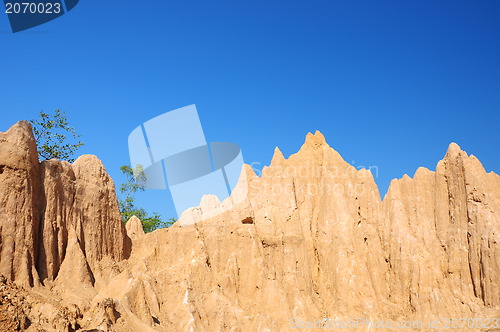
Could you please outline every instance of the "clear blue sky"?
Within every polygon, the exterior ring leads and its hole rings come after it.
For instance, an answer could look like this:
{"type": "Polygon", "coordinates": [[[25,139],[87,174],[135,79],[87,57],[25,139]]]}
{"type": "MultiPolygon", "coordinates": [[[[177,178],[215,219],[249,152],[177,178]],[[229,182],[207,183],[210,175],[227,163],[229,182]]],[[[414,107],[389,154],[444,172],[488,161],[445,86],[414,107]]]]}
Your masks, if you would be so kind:
{"type": "MultiPolygon", "coordinates": [[[[122,180],[118,167],[128,163],[127,137],[131,130],[146,120],[167,111],[196,103],[208,141],[226,141],[240,144],[246,162],[269,164],[275,146],[279,146],[286,156],[298,151],[308,131],[322,130],[330,145],[355,165],[375,165],[379,170],[378,182],[383,196],[391,179],[407,174],[412,176],[419,165],[434,169],[452,140],[481,160],[487,171],[500,172],[500,0],[462,1],[389,1],[322,0],[294,1],[268,0],[263,1],[151,0],[136,1],[116,0],[94,1],[83,0],[72,11],[58,19],[28,31],[11,34],[6,14],[0,12],[0,132],[19,120],[35,118],[40,110],[63,109],[86,143],[81,153],[96,153],[118,185],[122,180]]],[[[175,213],[165,191],[154,191],[139,196],[139,202],[151,211],[156,210],[168,218],[175,213]]]]}

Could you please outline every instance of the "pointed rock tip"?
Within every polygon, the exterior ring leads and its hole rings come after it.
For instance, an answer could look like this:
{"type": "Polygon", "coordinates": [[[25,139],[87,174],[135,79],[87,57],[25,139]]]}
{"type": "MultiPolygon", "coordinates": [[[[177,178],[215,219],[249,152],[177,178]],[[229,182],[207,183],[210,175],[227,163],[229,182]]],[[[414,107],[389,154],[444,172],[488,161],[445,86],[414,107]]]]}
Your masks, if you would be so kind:
{"type": "Polygon", "coordinates": [[[32,126],[30,122],[26,120],[21,120],[14,124],[11,128],[14,127],[20,127],[24,129],[26,129],[30,131],[32,130],[32,126]]]}
{"type": "Polygon", "coordinates": [[[142,223],[138,217],[134,215],[127,222],[125,226],[126,226],[126,230],[127,234],[130,238],[135,238],[138,236],[144,235],[145,234],[143,228],[142,223]]]}
{"type": "Polygon", "coordinates": [[[73,165],[97,165],[103,167],[102,161],[95,155],[89,154],[85,154],[80,156],[73,162],[73,165]]]}
{"type": "Polygon", "coordinates": [[[130,217],[127,223],[130,222],[135,223],[139,222],[139,223],[141,222],[139,218],[135,215],[131,216],[133,217],[130,217]]]}
{"type": "Polygon", "coordinates": [[[309,146],[309,145],[314,146],[328,145],[324,136],[319,130],[316,130],[316,131],[313,135],[310,131],[306,136],[306,137],[304,145],[309,146]]]}
{"type": "Polygon", "coordinates": [[[203,212],[207,212],[213,210],[218,207],[221,203],[218,197],[218,196],[211,194],[207,195],[203,195],[200,202],[200,205],[199,205],[203,212]]]}
{"type": "Polygon", "coordinates": [[[112,181],[103,163],[97,156],[93,155],[86,154],[79,157],[73,162],[72,167],[77,177],[85,178],[90,181],[99,181],[103,183],[108,181],[112,181]]]}
{"type": "Polygon", "coordinates": [[[251,165],[244,163],[242,167],[242,174],[243,172],[246,173],[247,175],[251,175],[256,176],[255,172],[252,167],[251,165]]]}
{"type": "Polygon", "coordinates": [[[459,145],[457,143],[453,142],[449,144],[449,146],[447,150],[447,154],[450,153],[457,153],[461,151],[461,149],[459,145]]]}
{"type": "Polygon", "coordinates": [[[467,158],[468,156],[466,152],[462,150],[460,146],[456,143],[452,142],[448,147],[445,157],[449,157],[448,158],[452,157],[456,157],[461,156],[467,158]]]}
{"type": "Polygon", "coordinates": [[[279,148],[277,147],[275,147],[274,153],[271,161],[271,165],[275,165],[285,160],[285,158],[283,154],[279,148]]]}
{"type": "Polygon", "coordinates": [[[425,167],[419,167],[415,172],[413,178],[415,179],[420,177],[424,177],[425,176],[434,173],[427,168],[425,167]]]}
{"type": "Polygon", "coordinates": [[[0,132],[0,138],[2,142],[1,147],[1,156],[3,165],[9,165],[12,167],[19,167],[24,169],[27,167],[31,167],[37,164],[38,158],[37,148],[31,125],[28,121],[19,121],[13,125],[7,130],[4,132],[0,132]]]}
{"type": "Polygon", "coordinates": [[[32,126],[29,121],[25,120],[23,120],[17,122],[13,125],[5,132],[3,133],[7,133],[10,135],[15,135],[20,132],[22,136],[26,135],[28,136],[32,136],[34,141],[34,139],[32,131],[32,126]]]}

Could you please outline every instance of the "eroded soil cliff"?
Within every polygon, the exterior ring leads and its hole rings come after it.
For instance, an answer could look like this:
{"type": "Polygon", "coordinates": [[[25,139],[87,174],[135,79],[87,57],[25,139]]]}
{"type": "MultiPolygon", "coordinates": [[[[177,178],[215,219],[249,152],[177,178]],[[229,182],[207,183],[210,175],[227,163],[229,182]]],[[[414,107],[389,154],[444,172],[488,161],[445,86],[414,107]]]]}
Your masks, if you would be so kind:
{"type": "MultiPolygon", "coordinates": [[[[300,151],[286,159],[277,148],[270,166],[258,178],[246,164],[237,187],[230,198],[221,203],[213,196],[205,196],[200,206],[186,211],[174,226],[144,235],[138,218],[123,225],[117,205],[114,185],[98,158],[88,155],[78,158],[73,164],[52,160],[39,163],[30,124],[22,121],[0,136],[0,264],[1,329],[56,330],[149,331],[284,331],[296,326],[294,322],[319,321],[325,318],[337,321],[358,319],[425,322],[447,318],[500,318],[500,176],[486,172],[477,158],[468,155],[453,142],[434,172],[420,167],[414,176],[393,180],[383,201],[370,171],[354,168],[326,143],[321,133],[308,134],[300,151]]],[[[367,330],[367,324],[343,330],[367,330]]]]}

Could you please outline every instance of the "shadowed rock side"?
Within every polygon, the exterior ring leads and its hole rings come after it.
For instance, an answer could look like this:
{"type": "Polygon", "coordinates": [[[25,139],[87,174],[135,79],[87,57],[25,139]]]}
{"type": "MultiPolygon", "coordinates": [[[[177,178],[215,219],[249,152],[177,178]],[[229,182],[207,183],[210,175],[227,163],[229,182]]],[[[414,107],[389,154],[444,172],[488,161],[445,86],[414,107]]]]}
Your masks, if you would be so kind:
{"type": "MultiPolygon", "coordinates": [[[[18,309],[23,313],[7,322],[25,325],[27,316],[33,326],[65,326],[70,329],[114,331],[281,331],[296,326],[289,320],[303,321],[364,319],[373,321],[430,320],[448,317],[500,317],[500,311],[500,226],[500,176],[486,172],[478,160],[451,144],[443,160],[438,163],[436,173],[420,167],[413,178],[407,176],[393,181],[382,202],[371,172],[354,168],[326,143],[321,133],[308,134],[300,151],[286,159],[277,148],[273,160],[259,179],[247,164],[231,197],[221,202],[214,196],[205,196],[199,207],[186,211],[174,226],[144,235],[137,217],[128,222],[126,235],[117,209],[113,183],[96,157],[82,156],[73,165],[52,160],[38,165],[34,143],[27,124],[21,122],[0,136],[0,165],[4,165],[0,183],[1,239],[0,273],[22,285],[25,292],[37,294],[31,299],[33,309],[57,300],[50,310],[18,309]],[[67,319],[41,319],[55,316],[54,312],[69,312],[67,319]],[[131,242],[132,254],[127,258],[131,242]]],[[[367,325],[359,325],[356,331],[366,330],[367,325]]]]}

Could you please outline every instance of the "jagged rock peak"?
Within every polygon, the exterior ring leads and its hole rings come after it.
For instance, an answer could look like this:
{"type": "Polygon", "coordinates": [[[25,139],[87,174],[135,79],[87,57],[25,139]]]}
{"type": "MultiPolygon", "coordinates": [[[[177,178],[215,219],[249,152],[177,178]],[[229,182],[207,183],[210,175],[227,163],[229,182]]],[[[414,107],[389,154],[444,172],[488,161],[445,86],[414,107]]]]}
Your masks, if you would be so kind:
{"type": "Polygon", "coordinates": [[[316,131],[313,135],[310,131],[306,136],[306,138],[303,147],[312,147],[329,146],[323,134],[318,130],[316,130],[316,131]]]}
{"type": "Polygon", "coordinates": [[[449,144],[446,154],[446,157],[456,158],[459,154],[464,154],[465,157],[467,157],[467,153],[461,149],[461,147],[456,143],[453,142],[449,144]]]}
{"type": "Polygon", "coordinates": [[[280,165],[286,160],[283,154],[279,148],[280,147],[276,147],[272,158],[270,166],[275,166],[280,165]]]}
{"type": "Polygon", "coordinates": [[[29,121],[23,120],[21,121],[19,121],[10,127],[7,131],[8,132],[14,132],[19,131],[24,133],[24,135],[32,136],[33,137],[32,131],[32,127],[29,121]]]}
{"type": "MultiPolygon", "coordinates": [[[[419,167],[413,179],[407,176],[392,181],[385,200],[381,201],[371,173],[348,165],[324,140],[323,134],[308,134],[302,150],[285,160],[277,150],[273,159],[285,165],[266,169],[268,176],[257,177],[249,165],[244,165],[237,185],[230,196],[221,203],[214,197],[204,197],[201,206],[187,210],[172,228],[141,234],[139,219],[131,219],[126,226],[129,236],[134,228],[141,236],[133,241],[133,254],[126,256],[128,237],[117,206],[111,181],[105,185],[102,164],[91,156],[81,157],[72,165],[54,160],[45,163],[31,162],[27,142],[0,133],[0,166],[10,157],[12,164],[26,167],[3,167],[0,177],[0,272],[10,279],[30,281],[27,286],[35,285],[38,274],[43,282],[40,288],[19,300],[31,306],[22,307],[34,330],[68,330],[68,321],[84,330],[123,331],[221,331],[233,326],[243,331],[266,330],[273,331],[290,330],[292,316],[301,321],[327,317],[343,320],[360,317],[372,320],[431,321],[444,317],[500,317],[499,239],[500,211],[500,176],[484,172],[476,158],[468,156],[453,144],[436,172],[419,167]],[[67,316],[71,305],[78,309],[60,324],[52,320],[67,316]]],[[[2,293],[8,290],[0,279],[0,298],[10,299],[2,293]]],[[[6,330],[0,318],[0,330],[6,330]]]]}

